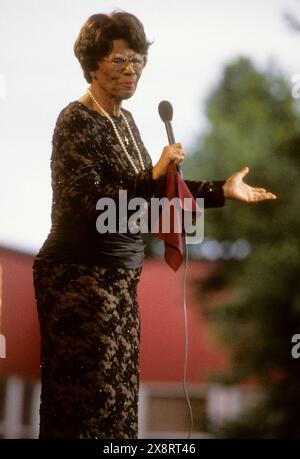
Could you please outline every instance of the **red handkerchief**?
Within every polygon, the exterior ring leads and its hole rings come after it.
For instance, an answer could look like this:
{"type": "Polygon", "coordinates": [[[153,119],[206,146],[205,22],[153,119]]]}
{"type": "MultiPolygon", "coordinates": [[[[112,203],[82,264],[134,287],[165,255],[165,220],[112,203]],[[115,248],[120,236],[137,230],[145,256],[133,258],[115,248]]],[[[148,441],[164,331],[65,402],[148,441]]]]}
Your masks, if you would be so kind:
{"type": "Polygon", "coordinates": [[[180,198],[177,200],[178,206],[170,206],[160,209],[158,221],[152,223],[152,234],[165,241],[165,248],[164,257],[169,266],[176,272],[181,265],[183,258],[183,248],[182,237],[184,233],[184,229],[183,216],[184,212],[192,212],[192,223],[198,218],[202,212],[195,200],[188,187],[181,176],[176,165],[172,162],[168,167],[166,178],[163,186],[158,190],[156,195],[159,199],[164,198],[171,200],[174,198],[180,198]],[[163,228],[163,222],[169,224],[169,228],[163,228]],[[185,198],[191,198],[186,201],[185,198]],[[169,209],[168,214],[166,209],[169,209]]]}

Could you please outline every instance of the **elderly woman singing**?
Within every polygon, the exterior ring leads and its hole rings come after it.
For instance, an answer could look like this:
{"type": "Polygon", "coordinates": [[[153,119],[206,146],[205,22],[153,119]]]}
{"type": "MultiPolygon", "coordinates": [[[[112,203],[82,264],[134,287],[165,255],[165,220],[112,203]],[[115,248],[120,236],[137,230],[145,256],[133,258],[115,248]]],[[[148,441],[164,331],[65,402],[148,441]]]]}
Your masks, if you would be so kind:
{"type": "MultiPolygon", "coordinates": [[[[178,165],[184,158],[183,146],[179,143],[164,147],[158,162],[154,165],[141,139],[138,129],[130,112],[122,108],[122,102],[133,96],[146,63],[149,45],[142,24],[134,15],[124,12],[115,12],[109,15],[95,14],[85,22],[75,43],[74,50],[89,86],[85,94],[65,107],[58,116],[53,136],[53,148],[51,162],[53,198],[51,231],[35,259],[33,272],[41,335],[41,371],[42,385],[40,415],[40,438],[91,439],[132,439],[138,436],[139,347],[140,329],[137,292],[144,256],[144,243],[140,233],[121,232],[99,233],[95,224],[97,217],[96,204],[99,198],[108,197],[117,202],[119,190],[127,190],[128,199],[135,197],[152,198],[171,161],[178,165]]],[[[206,207],[222,207],[226,198],[249,202],[277,198],[262,188],[254,188],[243,182],[247,167],[225,181],[209,182],[185,181],[194,197],[203,197],[206,207]]]]}

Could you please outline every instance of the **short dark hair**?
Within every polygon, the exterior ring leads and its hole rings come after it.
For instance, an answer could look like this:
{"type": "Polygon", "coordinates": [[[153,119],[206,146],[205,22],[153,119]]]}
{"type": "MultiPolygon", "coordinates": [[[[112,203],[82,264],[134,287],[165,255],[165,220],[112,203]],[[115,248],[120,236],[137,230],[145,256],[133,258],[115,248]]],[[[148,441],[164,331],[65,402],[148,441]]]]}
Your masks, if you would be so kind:
{"type": "Polygon", "coordinates": [[[96,14],[89,17],[82,27],[74,46],[74,51],[75,55],[79,61],[83,70],[85,78],[89,84],[92,80],[90,72],[98,69],[98,61],[103,58],[109,55],[113,48],[113,40],[122,39],[128,42],[131,48],[138,53],[146,55],[151,42],[147,41],[143,25],[135,15],[121,11],[113,11],[110,15],[102,14],[96,14]]]}

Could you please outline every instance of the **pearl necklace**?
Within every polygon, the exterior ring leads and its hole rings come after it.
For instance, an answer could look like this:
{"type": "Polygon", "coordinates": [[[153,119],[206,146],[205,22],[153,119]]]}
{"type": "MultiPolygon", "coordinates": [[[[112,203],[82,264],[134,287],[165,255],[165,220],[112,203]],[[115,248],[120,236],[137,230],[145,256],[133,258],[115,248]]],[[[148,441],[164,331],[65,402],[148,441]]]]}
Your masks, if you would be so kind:
{"type": "MultiPolygon", "coordinates": [[[[112,126],[116,136],[126,156],[133,168],[136,174],[140,173],[138,169],[128,152],[124,143],[118,131],[115,123],[111,117],[100,105],[91,91],[88,89],[87,91],[89,95],[94,102],[97,107],[100,111],[110,122],[112,126]]],[[[139,148],[130,127],[126,117],[121,110],[121,115],[123,118],[135,148],[137,150],[141,167],[144,172],[145,169],[144,162],[139,148]]]]}

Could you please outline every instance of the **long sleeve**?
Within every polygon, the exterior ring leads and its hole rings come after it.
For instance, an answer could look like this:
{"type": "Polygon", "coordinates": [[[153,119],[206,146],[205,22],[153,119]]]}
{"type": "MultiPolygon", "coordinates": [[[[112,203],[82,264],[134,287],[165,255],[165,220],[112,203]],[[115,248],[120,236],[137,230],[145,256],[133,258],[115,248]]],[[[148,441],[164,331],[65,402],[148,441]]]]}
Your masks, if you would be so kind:
{"type": "Polygon", "coordinates": [[[195,181],[185,180],[185,182],[188,187],[194,198],[204,198],[204,204],[205,208],[222,207],[225,205],[225,200],[223,188],[225,181],[195,181]]]}
{"type": "MultiPolygon", "coordinates": [[[[198,181],[184,180],[186,184],[194,198],[204,198],[204,204],[205,208],[222,207],[225,205],[225,200],[223,188],[225,181],[198,181]]],[[[165,175],[156,180],[148,178],[146,188],[148,194],[153,195],[160,197],[165,196],[166,184],[166,175],[165,175]]]]}

